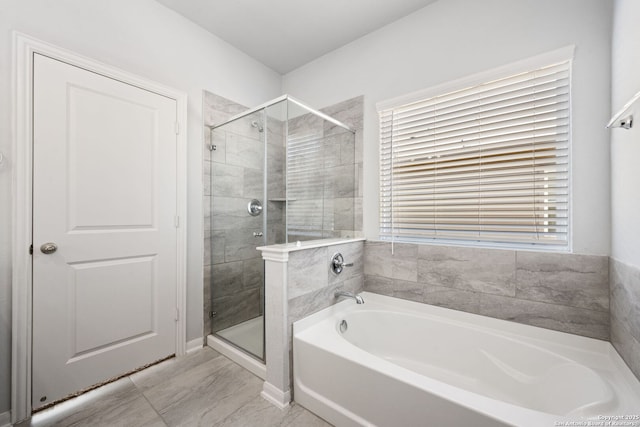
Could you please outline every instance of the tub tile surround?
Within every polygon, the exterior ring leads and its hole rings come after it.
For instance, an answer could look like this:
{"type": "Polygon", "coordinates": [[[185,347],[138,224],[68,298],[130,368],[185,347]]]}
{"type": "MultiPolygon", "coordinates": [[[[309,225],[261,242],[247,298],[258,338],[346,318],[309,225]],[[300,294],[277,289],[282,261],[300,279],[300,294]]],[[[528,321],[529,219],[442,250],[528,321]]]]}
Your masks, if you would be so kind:
{"type": "Polygon", "coordinates": [[[584,255],[561,255],[549,253],[529,252],[517,252],[517,281],[516,298],[551,303],[594,310],[606,313],[609,309],[609,284],[608,257],[584,255]]]}
{"type": "Polygon", "coordinates": [[[640,269],[617,260],[611,257],[609,266],[610,278],[611,318],[611,342],[633,372],[640,380],[640,269]]]}
{"type": "Polygon", "coordinates": [[[417,258],[419,282],[435,286],[439,285],[452,288],[474,292],[510,296],[514,296],[516,283],[515,274],[516,257],[514,251],[494,250],[479,248],[432,246],[419,245],[417,258]],[[490,259],[490,266],[486,264],[490,259]]]}
{"type": "Polygon", "coordinates": [[[328,239],[304,242],[300,247],[295,244],[277,245],[262,247],[266,276],[265,321],[269,326],[266,330],[266,346],[265,350],[267,371],[262,396],[279,407],[286,407],[292,398],[292,323],[338,302],[334,296],[335,290],[344,290],[357,293],[363,289],[364,279],[363,238],[354,239],[328,239]],[[346,262],[354,262],[354,267],[346,267],[340,275],[335,275],[330,269],[331,257],[337,252],[342,253],[346,262]]]}
{"type": "Polygon", "coordinates": [[[604,340],[609,340],[608,257],[553,253],[545,253],[494,249],[395,243],[393,253],[390,242],[368,241],[364,244],[365,290],[391,296],[445,307],[604,340]]]}
{"type": "Polygon", "coordinates": [[[313,313],[329,306],[336,302],[333,293],[337,290],[345,290],[351,292],[361,292],[364,283],[363,248],[363,241],[339,244],[318,248],[296,251],[289,253],[287,289],[289,327],[294,322],[313,313]],[[342,253],[346,263],[354,262],[354,266],[345,268],[341,274],[337,275],[330,270],[330,260],[335,253],[342,253]],[[311,268],[299,268],[303,265],[314,267],[311,268]]]}

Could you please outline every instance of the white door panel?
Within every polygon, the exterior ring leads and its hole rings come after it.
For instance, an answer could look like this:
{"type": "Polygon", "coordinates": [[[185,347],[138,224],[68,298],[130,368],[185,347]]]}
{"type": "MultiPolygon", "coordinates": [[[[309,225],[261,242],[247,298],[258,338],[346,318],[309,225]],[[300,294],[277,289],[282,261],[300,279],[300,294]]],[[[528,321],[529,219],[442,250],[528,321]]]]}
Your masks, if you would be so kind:
{"type": "Polygon", "coordinates": [[[158,111],[109,94],[101,93],[73,85],[68,90],[69,116],[69,201],[69,230],[90,230],[110,228],[154,227],[153,208],[154,169],[158,159],[150,153],[157,153],[157,137],[152,130],[156,128],[158,120],[158,111]],[[105,115],[117,122],[117,126],[105,126],[104,119],[105,115]],[[135,181],[128,180],[133,176],[137,177],[135,181]]]}
{"type": "Polygon", "coordinates": [[[176,268],[176,229],[174,223],[176,212],[176,100],[37,54],[34,59],[33,296],[33,407],[38,407],[174,353],[175,349],[176,268]],[[49,255],[40,252],[40,245],[53,241],[59,248],[49,255]]]}
{"type": "Polygon", "coordinates": [[[70,358],[79,357],[96,350],[102,351],[105,344],[116,345],[154,334],[157,329],[154,296],[157,292],[155,288],[154,272],[157,268],[154,257],[129,258],[124,260],[89,262],[70,265],[70,274],[69,289],[73,304],[74,310],[70,312],[70,324],[73,328],[73,347],[70,352],[70,358]],[[112,307],[118,307],[118,316],[112,316],[112,307]],[[122,295],[127,295],[127,304],[123,305],[121,301],[122,295]],[[108,324],[109,328],[95,327],[102,324],[108,324]]]}

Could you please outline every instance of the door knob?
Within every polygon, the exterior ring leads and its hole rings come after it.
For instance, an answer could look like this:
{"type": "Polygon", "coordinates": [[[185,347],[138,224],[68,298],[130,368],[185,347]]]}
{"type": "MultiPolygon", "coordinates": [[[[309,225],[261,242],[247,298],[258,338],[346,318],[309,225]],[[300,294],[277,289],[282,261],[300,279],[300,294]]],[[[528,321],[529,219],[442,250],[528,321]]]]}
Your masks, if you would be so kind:
{"type": "Polygon", "coordinates": [[[51,242],[47,243],[44,243],[40,248],[41,252],[45,254],[51,254],[55,252],[56,252],[57,248],[58,248],[56,244],[51,242]]]}

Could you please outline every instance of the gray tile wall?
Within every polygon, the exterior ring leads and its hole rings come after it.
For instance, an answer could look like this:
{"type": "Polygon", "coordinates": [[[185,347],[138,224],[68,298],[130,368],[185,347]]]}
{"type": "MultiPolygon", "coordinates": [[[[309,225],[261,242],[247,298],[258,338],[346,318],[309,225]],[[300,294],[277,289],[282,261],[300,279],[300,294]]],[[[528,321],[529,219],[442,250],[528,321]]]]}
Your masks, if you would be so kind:
{"type": "Polygon", "coordinates": [[[362,291],[364,276],[363,241],[349,243],[290,252],[287,268],[288,281],[287,292],[289,315],[289,325],[298,320],[333,304],[337,302],[333,295],[336,290],[340,289],[356,293],[362,291]],[[330,260],[335,252],[342,253],[346,262],[353,262],[354,266],[345,268],[341,274],[335,275],[330,269],[330,260]]]}
{"type": "MultiPolygon", "coordinates": [[[[362,236],[362,221],[363,213],[362,209],[363,167],[363,135],[364,113],[364,96],[359,96],[322,109],[322,112],[349,126],[356,131],[351,147],[351,141],[347,144],[341,144],[341,165],[351,164],[351,156],[353,156],[353,168],[343,172],[353,173],[355,185],[353,200],[347,198],[337,199],[333,207],[336,217],[336,229],[348,230],[351,223],[344,224],[339,221],[350,220],[344,214],[346,207],[353,207],[353,228],[355,236],[362,236]]],[[[325,122],[324,135],[335,135],[335,138],[345,138],[340,135],[341,129],[329,122],[325,122]]],[[[335,237],[345,237],[343,233],[335,237]]]]}
{"type": "Polygon", "coordinates": [[[298,116],[289,120],[287,165],[288,169],[288,197],[295,200],[288,205],[289,241],[324,238],[361,236],[362,227],[362,159],[363,97],[361,96],[324,108],[323,112],[350,126],[356,131],[356,135],[311,113],[298,116]],[[304,155],[300,156],[293,155],[299,151],[304,155]],[[320,182],[320,187],[314,184],[320,182]]]}
{"type": "Polygon", "coordinates": [[[611,258],[610,263],[610,287],[611,309],[611,342],[633,372],[640,380],[640,269],[611,258]]]}
{"type": "Polygon", "coordinates": [[[401,298],[518,322],[605,340],[609,339],[609,301],[608,256],[597,256],[476,248],[395,243],[393,255],[390,242],[366,241],[364,249],[365,290],[401,298]]]}

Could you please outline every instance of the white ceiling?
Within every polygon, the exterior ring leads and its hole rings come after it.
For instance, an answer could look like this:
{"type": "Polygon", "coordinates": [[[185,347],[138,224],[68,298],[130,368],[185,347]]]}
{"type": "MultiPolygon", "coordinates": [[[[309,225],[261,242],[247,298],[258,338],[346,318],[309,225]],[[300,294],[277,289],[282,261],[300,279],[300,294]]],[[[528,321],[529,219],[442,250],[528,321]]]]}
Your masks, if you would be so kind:
{"type": "Polygon", "coordinates": [[[428,5],[437,0],[231,0],[156,0],[172,9],[278,72],[284,74],[385,25],[428,5]]]}

